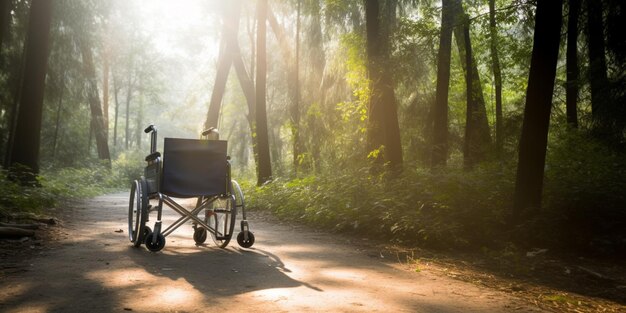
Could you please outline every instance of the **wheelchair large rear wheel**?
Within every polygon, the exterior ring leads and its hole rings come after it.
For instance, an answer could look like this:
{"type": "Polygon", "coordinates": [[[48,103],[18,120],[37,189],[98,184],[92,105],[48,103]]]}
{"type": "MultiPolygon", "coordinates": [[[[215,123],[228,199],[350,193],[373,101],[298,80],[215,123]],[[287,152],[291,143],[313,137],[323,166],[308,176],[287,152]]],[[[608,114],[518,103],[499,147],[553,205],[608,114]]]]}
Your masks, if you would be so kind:
{"type": "Polygon", "coordinates": [[[234,204],[234,199],[231,197],[217,198],[213,203],[213,209],[206,212],[205,221],[210,228],[209,232],[215,244],[221,248],[225,248],[231,240],[234,228],[236,216],[236,208],[234,204]]]}
{"type": "Polygon", "coordinates": [[[141,179],[142,180],[136,180],[132,183],[129,202],[128,219],[128,228],[129,240],[135,247],[139,247],[143,243],[144,239],[145,226],[146,222],[148,201],[147,196],[147,188],[145,180],[141,179]]]}

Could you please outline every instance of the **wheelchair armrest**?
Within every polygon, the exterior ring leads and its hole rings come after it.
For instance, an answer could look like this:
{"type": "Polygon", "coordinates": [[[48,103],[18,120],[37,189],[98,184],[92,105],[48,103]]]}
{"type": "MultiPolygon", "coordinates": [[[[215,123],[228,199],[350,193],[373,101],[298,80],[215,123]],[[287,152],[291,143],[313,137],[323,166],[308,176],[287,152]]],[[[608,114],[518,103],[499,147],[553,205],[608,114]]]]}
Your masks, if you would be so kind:
{"type": "Polygon", "coordinates": [[[145,160],[146,161],[148,162],[153,161],[160,157],[161,157],[161,156],[160,152],[155,152],[151,154],[146,157],[145,160]]]}

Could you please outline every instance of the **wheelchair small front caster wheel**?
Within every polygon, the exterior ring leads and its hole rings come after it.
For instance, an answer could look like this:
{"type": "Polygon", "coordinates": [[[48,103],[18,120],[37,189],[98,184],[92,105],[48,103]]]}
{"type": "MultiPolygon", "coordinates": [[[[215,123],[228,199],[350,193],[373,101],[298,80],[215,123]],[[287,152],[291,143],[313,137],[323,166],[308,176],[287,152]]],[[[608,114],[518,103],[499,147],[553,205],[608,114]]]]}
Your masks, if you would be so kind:
{"type": "Polygon", "coordinates": [[[202,244],[206,241],[207,237],[207,231],[206,229],[202,227],[199,227],[194,230],[193,238],[196,244],[198,245],[202,244]]]}
{"type": "Polygon", "coordinates": [[[253,233],[249,231],[243,231],[239,233],[237,237],[237,241],[240,246],[244,248],[248,248],[252,247],[255,241],[255,238],[253,233]],[[245,237],[247,232],[247,240],[245,237]]]}
{"type": "Polygon", "coordinates": [[[152,252],[157,252],[161,250],[165,245],[166,241],[164,236],[160,233],[157,234],[156,242],[153,242],[152,237],[153,233],[150,233],[145,239],[145,244],[147,249],[152,252]]]}
{"type": "Polygon", "coordinates": [[[146,238],[148,238],[152,233],[151,227],[145,226],[142,234],[140,238],[139,238],[141,243],[145,243],[146,238]]]}

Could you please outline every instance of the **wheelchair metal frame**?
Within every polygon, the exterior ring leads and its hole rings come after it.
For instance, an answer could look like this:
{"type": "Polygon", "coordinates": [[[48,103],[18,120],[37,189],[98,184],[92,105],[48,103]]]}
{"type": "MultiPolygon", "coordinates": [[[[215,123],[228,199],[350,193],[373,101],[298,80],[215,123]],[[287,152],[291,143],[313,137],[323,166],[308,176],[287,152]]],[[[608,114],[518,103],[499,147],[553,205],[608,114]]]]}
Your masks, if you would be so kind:
{"type": "MultiPolygon", "coordinates": [[[[161,192],[161,184],[163,165],[161,155],[157,150],[157,130],[154,125],[150,125],[143,131],[150,134],[150,154],[144,159],[148,163],[144,170],[144,174],[139,181],[135,181],[131,189],[129,209],[129,239],[137,247],[144,243],[149,250],[155,252],[161,250],[165,245],[165,238],[181,226],[191,220],[194,228],[194,239],[197,244],[204,243],[208,231],[213,236],[214,240],[221,248],[225,248],[231,239],[234,231],[234,224],[237,217],[237,211],[242,210],[241,231],[237,237],[238,244],[246,249],[254,245],[254,234],[250,231],[246,215],[244,196],[238,183],[231,179],[230,157],[226,157],[227,174],[226,185],[226,193],[212,196],[199,196],[194,208],[189,210],[179,204],[171,197],[161,192]],[[215,221],[216,227],[211,226],[208,222],[197,216],[204,210],[207,214],[230,213],[225,215],[224,227],[230,224],[229,229],[220,234],[217,216],[215,221]],[[162,231],[162,217],[164,204],[182,216],[162,231]],[[230,210],[217,211],[211,207],[218,200],[230,201],[230,210]],[[145,224],[149,221],[150,213],[156,211],[157,215],[153,230],[145,224]],[[156,206],[150,206],[150,200],[159,201],[156,206]]],[[[202,131],[201,138],[207,140],[219,140],[219,133],[215,127],[202,131]]]]}

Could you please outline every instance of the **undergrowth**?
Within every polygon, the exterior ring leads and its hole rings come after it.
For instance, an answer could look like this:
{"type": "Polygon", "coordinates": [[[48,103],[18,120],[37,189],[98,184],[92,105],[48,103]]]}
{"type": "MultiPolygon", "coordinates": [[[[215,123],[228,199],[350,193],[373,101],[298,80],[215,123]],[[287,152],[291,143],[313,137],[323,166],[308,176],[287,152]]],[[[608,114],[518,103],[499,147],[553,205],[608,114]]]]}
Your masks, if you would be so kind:
{"type": "Polygon", "coordinates": [[[622,153],[613,151],[581,134],[559,134],[563,139],[552,144],[548,152],[544,185],[544,203],[537,215],[522,223],[515,221],[509,223],[515,180],[515,163],[485,165],[470,171],[448,169],[437,172],[407,168],[400,176],[371,175],[366,166],[338,169],[295,179],[277,179],[258,188],[251,181],[244,184],[248,205],[253,208],[270,210],[279,217],[296,220],[333,230],[355,232],[366,236],[412,244],[442,248],[485,248],[508,249],[515,245],[526,248],[541,247],[583,253],[620,254],[626,251],[626,159],[622,153]]]}
{"type": "Polygon", "coordinates": [[[51,168],[44,168],[37,177],[38,186],[24,186],[13,180],[9,179],[6,170],[0,168],[0,216],[5,216],[19,212],[29,212],[38,213],[47,208],[56,206],[66,201],[87,198],[111,192],[128,189],[132,180],[139,178],[142,174],[143,168],[143,160],[138,153],[122,153],[117,159],[113,161],[110,170],[105,164],[94,161],[89,165],[81,167],[51,168]]]}
{"type": "Polygon", "coordinates": [[[374,176],[370,175],[367,168],[342,169],[334,174],[324,174],[291,180],[276,180],[261,187],[256,187],[246,184],[246,195],[250,206],[270,210],[281,217],[296,219],[316,225],[340,231],[349,231],[401,242],[410,242],[439,247],[467,247],[471,245],[488,245],[504,227],[506,202],[511,196],[514,185],[510,175],[492,168],[482,168],[471,172],[455,171],[436,173],[418,170],[406,170],[398,177],[374,176]]]}

